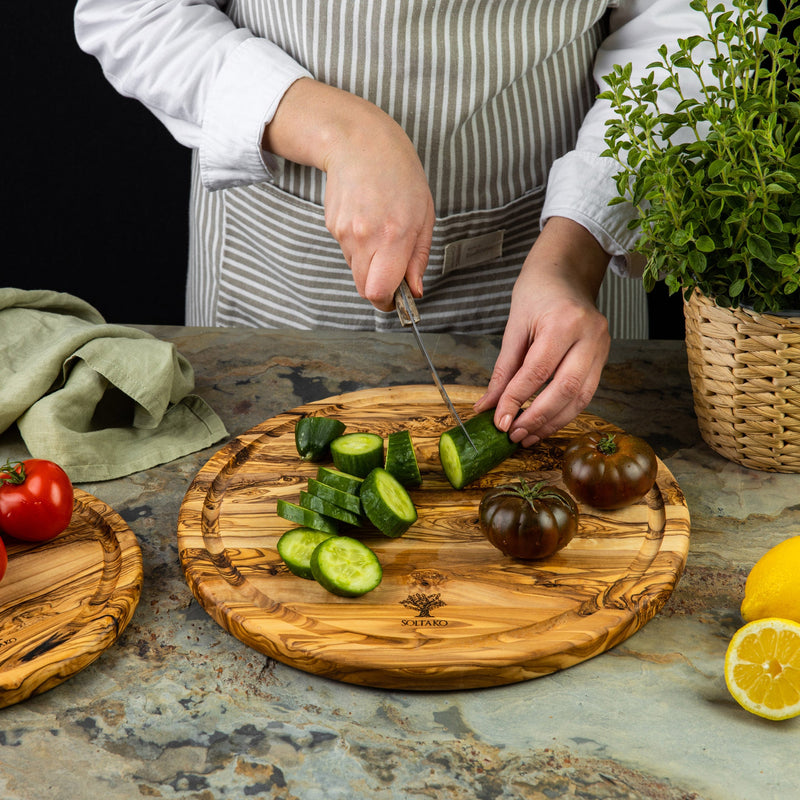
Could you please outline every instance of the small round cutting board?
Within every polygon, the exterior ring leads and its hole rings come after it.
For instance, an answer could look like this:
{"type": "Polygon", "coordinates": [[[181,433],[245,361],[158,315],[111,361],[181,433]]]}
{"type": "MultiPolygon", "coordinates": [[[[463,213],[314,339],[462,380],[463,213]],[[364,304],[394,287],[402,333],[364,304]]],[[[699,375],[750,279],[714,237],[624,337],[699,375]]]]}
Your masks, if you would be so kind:
{"type": "Polygon", "coordinates": [[[76,487],[72,520],[66,530],[50,541],[35,543],[7,540],[9,562],[5,576],[0,583],[0,707],[6,707],[52,688],[84,668],[115,642],[130,620],[140,597],[142,582],[142,558],[137,540],[122,518],[102,501],[76,487]]]}
{"type": "MultiPolygon", "coordinates": [[[[673,590],[685,564],[689,541],[689,516],[683,494],[665,465],[660,461],[656,484],[645,499],[625,509],[606,513],[582,507],[578,534],[565,549],[543,561],[521,562],[505,556],[485,541],[478,524],[478,504],[487,488],[523,477],[561,484],[560,456],[570,438],[589,429],[618,430],[600,418],[584,413],[555,436],[529,449],[522,449],[466,489],[454,491],[444,476],[438,457],[438,436],[453,424],[433,386],[402,386],[359,391],[301,406],[266,421],[227,444],[200,470],[183,500],[178,529],[180,557],[187,582],[201,605],[220,625],[254,649],[296,668],[350,683],[406,690],[462,689],[507,684],[550,673],[602,653],[630,636],[657,613],[673,590]],[[377,553],[383,568],[383,581],[374,591],[355,599],[340,598],[289,572],[277,554],[276,540],[293,525],[275,514],[279,497],[294,502],[319,465],[301,461],[294,443],[295,421],[307,414],[337,417],[352,431],[372,431],[385,436],[400,428],[410,430],[423,478],[422,486],[410,492],[420,519],[398,540],[367,531],[356,534],[377,553]]],[[[462,418],[470,417],[472,404],[483,392],[479,387],[452,386],[447,389],[462,418]]]]}

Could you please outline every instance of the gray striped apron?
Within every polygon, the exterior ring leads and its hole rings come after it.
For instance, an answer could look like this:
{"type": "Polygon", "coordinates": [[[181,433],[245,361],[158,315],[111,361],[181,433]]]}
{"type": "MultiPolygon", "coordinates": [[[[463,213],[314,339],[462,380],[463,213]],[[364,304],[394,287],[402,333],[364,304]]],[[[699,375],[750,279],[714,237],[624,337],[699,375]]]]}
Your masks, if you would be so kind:
{"type": "MultiPolygon", "coordinates": [[[[420,309],[424,330],[496,334],[504,331],[513,284],[538,232],[549,165],[573,147],[582,118],[593,101],[592,63],[602,37],[607,1],[596,0],[232,0],[225,9],[234,22],[279,45],[320,80],[372,100],[395,119],[413,140],[430,183],[437,216],[420,309]]],[[[187,324],[202,325],[389,330],[400,326],[396,314],[378,311],[358,295],[342,252],[324,225],[325,174],[281,159],[273,181],[208,193],[201,185],[194,159],[187,324]]],[[[620,319],[631,316],[624,285],[638,282],[618,280],[621,291],[602,289],[613,326],[615,302],[624,306],[620,319]]]]}

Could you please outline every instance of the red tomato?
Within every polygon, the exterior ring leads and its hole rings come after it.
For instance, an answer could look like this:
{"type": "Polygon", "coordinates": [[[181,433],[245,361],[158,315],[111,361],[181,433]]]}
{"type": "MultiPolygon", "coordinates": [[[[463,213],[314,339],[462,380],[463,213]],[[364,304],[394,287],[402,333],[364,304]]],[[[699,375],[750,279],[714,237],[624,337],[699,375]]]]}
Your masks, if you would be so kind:
{"type": "Polygon", "coordinates": [[[66,529],[71,520],[73,508],[73,487],[68,477],[61,467],[51,461],[40,459],[31,459],[21,462],[9,462],[0,469],[0,531],[15,538],[27,541],[45,541],[53,538],[66,529]]]}
{"type": "Polygon", "coordinates": [[[635,503],[647,494],[654,484],[657,473],[657,457],[648,443],[630,434],[593,431],[577,437],[565,449],[563,459],[563,479],[567,488],[579,501],[600,509],[617,509],[635,503]]]}
{"type": "Polygon", "coordinates": [[[2,579],[6,571],[7,565],[7,554],[5,546],[1,538],[0,540],[0,582],[2,579]]]}

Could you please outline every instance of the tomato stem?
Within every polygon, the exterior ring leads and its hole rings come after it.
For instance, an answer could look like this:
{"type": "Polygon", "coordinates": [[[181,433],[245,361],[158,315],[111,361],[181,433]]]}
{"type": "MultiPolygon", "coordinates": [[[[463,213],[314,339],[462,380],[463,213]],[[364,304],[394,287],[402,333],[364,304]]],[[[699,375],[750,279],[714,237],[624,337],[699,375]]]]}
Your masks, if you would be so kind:
{"type": "Polygon", "coordinates": [[[26,477],[24,465],[23,461],[15,461],[7,460],[5,464],[0,469],[0,486],[7,485],[19,485],[24,483],[26,477]]]}
{"type": "Polygon", "coordinates": [[[551,488],[547,486],[545,481],[539,481],[531,486],[524,478],[520,477],[519,484],[507,484],[499,486],[498,489],[504,490],[504,494],[511,496],[518,496],[524,499],[530,504],[535,500],[539,499],[557,497],[561,499],[557,492],[553,492],[551,488]]]}
{"type": "Polygon", "coordinates": [[[611,433],[604,433],[597,446],[598,450],[605,455],[612,455],[617,452],[618,448],[615,439],[615,434],[611,433]]]}

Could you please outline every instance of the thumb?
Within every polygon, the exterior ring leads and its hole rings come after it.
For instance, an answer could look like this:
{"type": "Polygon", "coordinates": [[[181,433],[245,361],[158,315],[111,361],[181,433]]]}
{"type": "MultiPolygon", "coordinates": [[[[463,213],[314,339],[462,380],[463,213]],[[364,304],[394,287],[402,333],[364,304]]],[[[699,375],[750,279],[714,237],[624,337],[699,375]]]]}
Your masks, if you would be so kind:
{"type": "Polygon", "coordinates": [[[431,253],[433,228],[435,217],[432,204],[430,203],[424,224],[417,237],[406,271],[405,278],[414,297],[419,298],[423,296],[423,276],[428,266],[431,253]]]}

